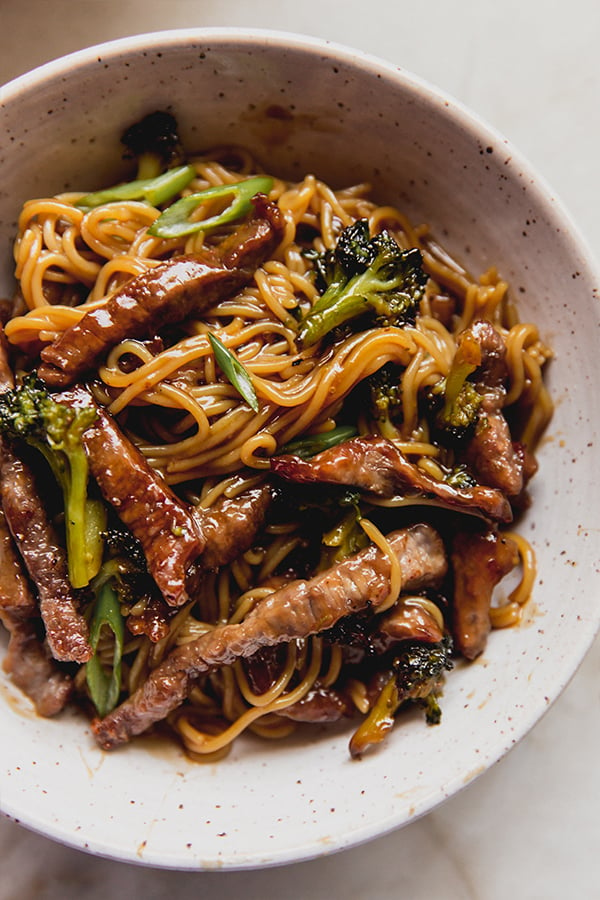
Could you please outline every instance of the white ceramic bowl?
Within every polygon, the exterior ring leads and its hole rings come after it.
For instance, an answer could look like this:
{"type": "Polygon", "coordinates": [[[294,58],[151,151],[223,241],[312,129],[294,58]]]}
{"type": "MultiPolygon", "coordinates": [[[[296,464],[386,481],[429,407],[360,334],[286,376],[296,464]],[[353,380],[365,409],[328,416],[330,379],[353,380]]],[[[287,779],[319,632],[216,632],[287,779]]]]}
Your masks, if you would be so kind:
{"type": "Polygon", "coordinates": [[[348,733],[334,730],[280,747],[250,739],[239,741],[228,759],[212,766],[194,765],[176,751],[144,740],[112,754],[101,753],[81,719],[68,714],[56,720],[40,720],[5,678],[0,695],[0,802],[2,811],[29,827],[68,844],[117,859],[183,869],[260,867],[326,854],[385,833],[430,810],[488,768],[531,728],[565,686],[591,643],[600,618],[597,536],[600,529],[600,489],[594,474],[600,410],[598,387],[599,274],[582,240],[553,193],[507,141],[450,98],[398,68],[357,52],[312,39],[266,32],[195,30],[132,37],[80,52],[43,67],[0,89],[0,234],[0,294],[12,291],[11,242],[20,205],[26,198],[69,188],[95,188],[114,181],[120,170],[119,138],[124,126],[152,110],[170,106],[177,115],[186,147],[194,150],[227,140],[247,144],[275,172],[294,177],[311,170],[339,186],[368,179],[379,196],[400,205],[415,221],[429,221],[446,246],[479,272],[494,263],[515,288],[524,316],[534,318],[556,350],[549,381],[558,405],[533,486],[534,504],[522,527],[537,549],[539,571],[531,615],[523,628],[493,633],[483,660],[451,673],[444,696],[442,725],[428,729],[420,719],[398,726],[384,749],[356,763],[347,758],[348,733]]]}

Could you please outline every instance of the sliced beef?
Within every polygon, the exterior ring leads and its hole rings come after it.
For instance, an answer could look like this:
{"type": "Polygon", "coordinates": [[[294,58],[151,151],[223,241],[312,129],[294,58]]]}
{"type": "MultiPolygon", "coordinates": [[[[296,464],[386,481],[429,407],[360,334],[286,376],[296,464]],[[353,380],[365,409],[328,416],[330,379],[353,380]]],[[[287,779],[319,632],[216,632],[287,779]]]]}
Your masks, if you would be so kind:
{"type": "Polygon", "coordinates": [[[481,483],[500,491],[508,497],[517,497],[524,487],[524,475],[523,460],[513,443],[508,423],[503,413],[504,391],[497,389],[482,394],[479,420],[465,454],[465,460],[469,468],[481,483]]]}
{"type": "MultiPolygon", "coordinates": [[[[326,630],[343,617],[368,607],[375,609],[389,597],[391,566],[389,557],[376,546],[372,545],[311,579],[290,582],[259,603],[241,624],[220,626],[194,641],[175,648],[160,666],[155,669],[139,690],[103,720],[95,722],[93,726],[98,742],[107,749],[118,745],[163,719],[185,699],[195,679],[201,674],[255,654],[260,648],[287,642],[326,630]]],[[[429,525],[417,525],[389,535],[388,540],[400,563],[404,589],[415,590],[440,583],[446,571],[446,558],[441,538],[429,525]]]]}
{"type": "Polygon", "coordinates": [[[419,469],[391,441],[378,437],[356,437],[325,451],[308,460],[289,455],[272,457],[271,468],[277,475],[295,482],[322,482],[351,485],[369,493],[388,498],[395,496],[429,498],[449,508],[478,514],[495,521],[508,522],[512,520],[512,511],[506,498],[496,489],[479,485],[469,488],[457,488],[433,478],[419,469]]]}
{"type": "Polygon", "coordinates": [[[0,479],[2,487],[2,504],[8,525],[30,576],[38,592],[41,615],[46,629],[46,637],[53,656],[56,660],[84,663],[91,657],[92,651],[88,641],[88,627],[85,619],[79,610],[79,597],[69,584],[66,553],[55,528],[49,518],[30,469],[4,441],[0,466],[0,479]]]}
{"type": "Polygon", "coordinates": [[[182,321],[192,313],[199,314],[237,292],[250,281],[256,268],[272,254],[283,236],[284,220],[278,208],[263,196],[255,199],[255,218],[243,225],[213,254],[205,253],[194,256],[174,257],[130,280],[125,286],[110,297],[102,307],[86,313],[79,322],[69,328],[40,352],[43,361],[38,374],[50,385],[61,388],[72,385],[96,367],[105,357],[109,350],[125,338],[151,338],[166,326],[182,321]]]}
{"type": "Polygon", "coordinates": [[[471,338],[477,342],[481,351],[481,362],[472,379],[482,398],[479,420],[473,437],[470,441],[465,456],[465,461],[476,477],[483,484],[497,489],[510,498],[517,497],[524,487],[524,470],[523,459],[513,442],[509,426],[503,412],[506,395],[505,387],[508,374],[506,358],[506,346],[502,336],[488,320],[478,320],[461,334],[459,341],[471,338]]]}
{"type": "MultiPolygon", "coordinates": [[[[115,419],[97,405],[98,418],[83,434],[83,442],[88,459],[91,474],[98,484],[105,500],[113,506],[120,518],[142,545],[148,568],[167,603],[171,606],[179,606],[189,600],[186,583],[189,570],[204,548],[205,542],[200,527],[189,506],[179,499],[169,487],[162,476],[151,467],[142,454],[121,430],[115,419]]],[[[59,401],[73,405],[88,405],[94,402],[86,388],[78,387],[58,395],[59,401]]]]}
{"type": "Polygon", "coordinates": [[[494,587],[518,564],[518,551],[514,541],[494,531],[481,532],[457,532],[453,539],[451,553],[451,563],[454,579],[453,636],[456,649],[467,659],[472,660],[483,652],[491,629],[490,609],[494,587]]]}
{"type": "Polygon", "coordinates": [[[144,635],[153,643],[157,643],[168,635],[171,619],[176,611],[165,603],[161,596],[151,595],[145,598],[146,602],[143,610],[138,614],[131,614],[126,617],[126,624],[129,632],[135,636],[144,635]]]}
{"type": "Polygon", "coordinates": [[[401,641],[421,641],[427,643],[437,643],[441,641],[444,635],[439,623],[432,613],[421,603],[416,599],[402,599],[388,612],[381,616],[377,631],[371,638],[371,643],[377,648],[380,653],[387,651],[392,644],[401,641]]]}
{"type": "Polygon", "coordinates": [[[316,684],[305,696],[295,703],[279,711],[278,716],[298,722],[322,724],[336,722],[343,718],[352,716],[356,710],[351,698],[341,689],[323,686],[316,684]]]}
{"type": "Polygon", "coordinates": [[[72,695],[73,689],[72,679],[67,673],[60,671],[48,652],[38,631],[35,619],[23,618],[16,614],[5,609],[0,614],[3,623],[10,633],[8,649],[3,662],[4,670],[9,673],[14,684],[31,699],[38,714],[45,717],[56,715],[65,707],[72,695]]]}
{"type": "Polygon", "coordinates": [[[264,523],[271,500],[271,491],[269,485],[262,485],[245,491],[233,498],[221,497],[212,508],[197,510],[197,515],[205,540],[205,547],[200,559],[200,564],[203,570],[214,570],[230,563],[248,550],[252,545],[258,532],[264,523]]]}
{"type": "Polygon", "coordinates": [[[59,671],[44,644],[38,602],[24,570],[3,512],[0,509],[0,619],[9,633],[8,649],[3,661],[3,668],[11,677],[13,683],[31,699],[38,713],[43,716],[51,716],[63,709],[72,692],[71,678],[65,673],[59,671]]]}

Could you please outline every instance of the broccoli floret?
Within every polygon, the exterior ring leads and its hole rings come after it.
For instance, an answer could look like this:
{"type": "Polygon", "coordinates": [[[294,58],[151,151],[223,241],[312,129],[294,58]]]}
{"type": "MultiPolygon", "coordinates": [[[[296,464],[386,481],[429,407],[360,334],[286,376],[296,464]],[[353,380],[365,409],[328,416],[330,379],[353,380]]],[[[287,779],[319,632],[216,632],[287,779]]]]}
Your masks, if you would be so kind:
{"type": "Polygon", "coordinates": [[[34,372],[23,378],[21,385],[0,395],[0,433],[12,440],[23,441],[40,452],[49,464],[63,493],[69,578],[74,588],[85,587],[100,568],[103,548],[103,534],[105,527],[105,509],[102,501],[90,496],[88,488],[88,462],[82,442],[82,434],[96,420],[97,412],[93,406],[71,407],[56,401],[34,372]]]}
{"type": "Polygon", "coordinates": [[[444,637],[441,642],[432,644],[414,641],[406,642],[401,651],[394,659],[389,679],[385,684],[372,708],[351,739],[349,747],[351,756],[355,758],[360,757],[370,745],[381,742],[393,727],[396,713],[402,704],[407,701],[416,701],[425,707],[427,723],[432,725],[441,722],[441,712],[437,697],[445,671],[454,668],[451,660],[452,644],[450,637],[444,637]]]}
{"type": "Polygon", "coordinates": [[[360,494],[350,490],[343,493],[337,500],[339,507],[346,510],[342,516],[322,537],[322,549],[319,570],[327,569],[367,546],[368,538],[360,523],[362,515],[360,507],[360,494]]]}
{"type": "Polygon", "coordinates": [[[438,689],[443,676],[444,672],[453,668],[453,664],[451,660],[452,642],[448,636],[441,641],[433,644],[422,642],[408,642],[402,649],[401,654],[395,657],[393,665],[397,686],[402,700],[423,700],[438,689]]]}
{"type": "Polygon", "coordinates": [[[176,119],[168,112],[155,112],[128,128],[121,140],[127,148],[126,158],[133,158],[137,163],[137,174],[135,180],[117,184],[85,195],[76,202],[77,207],[86,210],[108,203],[126,200],[136,200],[146,202],[158,208],[178,195],[189,185],[196,175],[195,166],[182,164],[184,155],[177,131],[176,119]]]}
{"type": "Polygon", "coordinates": [[[121,142],[126,147],[128,156],[136,160],[138,168],[137,179],[143,179],[154,178],[166,169],[181,163],[184,155],[178,132],[177,121],[171,113],[164,111],[155,111],[129,127],[122,135],[121,142]]]}
{"type": "Polygon", "coordinates": [[[481,363],[481,350],[478,343],[473,338],[465,338],[460,342],[448,375],[437,383],[430,391],[429,399],[434,415],[434,423],[441,436],[451,443],[461,442],[471,435],[478,420],[482,398],[475,385],[468,379],[481,363]]]}
{"type": "Polygon", "coordinates": [[[367,314],[374,325],[399,327],[414,323],[427,279],[422,267],[422,256],[417,247],[406,251],[401,249],[390,232],[384,231],[369,239],[367,221],[359,220],[341,233],[333,252],[324,256],[316,265],[317,276],[327,287],[300,325],[299,339],[306,346],[313,345],[335,329],[367,314]]]}
{"type": "Polygon", "coordinates": [[[449,471],[444,480],[447,484],[458,489],[466,489],[474,487],[477,483],[476,479],[471,474],[465,465],[459,464],[449,471]]]}
{"type": "Polygon", "coordinates": [[[402,390],[399,367],[393,363],[387,363],[367,379],[369,392],[369,404],[371,416],[379,432],[388,439],[398,438],[398,426],[403,421],[402,390]]]}

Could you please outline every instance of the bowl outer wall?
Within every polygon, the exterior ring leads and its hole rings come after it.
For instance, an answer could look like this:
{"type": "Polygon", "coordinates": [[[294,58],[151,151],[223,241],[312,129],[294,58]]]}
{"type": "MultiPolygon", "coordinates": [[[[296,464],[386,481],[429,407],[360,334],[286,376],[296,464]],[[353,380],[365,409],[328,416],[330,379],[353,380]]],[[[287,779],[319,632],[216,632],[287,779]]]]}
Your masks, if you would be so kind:
{"type": "Polygon", "coordinates": [[[378,199],[400,206],[413,220],[430,222],[437,237],[479,274],[494,263],[511,284],[524,318],[534,320],[556,351],[548,379],[558,407],[540,457],[541,471],[532,485],[534,503],[520,528],[535,545],[540,572],[525,627],[493,634],[483,660],[450,674],[443,703],[444,719],[440,728],[425,728],[420,717],[407,717],[383,750],[357,763],[347,757],[348,731],[318,732],[280,747],[249,739],[239,742],[228,759],[210,767],[190,764],[178,750],[146,740],[107,756],[95,747],[88,728],[75,714],[53,721],[39,720],[8,682],[3,683],[0,806],[4,812],[52,838],[112,858],[174,868],[240,868],[279,864],[332,852],[382,834],[423,814],[484,771],[526,733],[565,686],[592,641],[600,619],[597,541],[600,504],[594,470],[597,436],[598,275],[594,261],[559,200],[509,142],[451,98],[404,71],[359,52],[317,40],[275,33],[209,29],[138,36],[82,51],[38,69],[0,89],[0,159],[4,176],[0,193],[1,292],[12,291],[11,243],[23,199],[67,189],[94,189],[125,175],[118,141],[124,127],[153,109],[170,107],[177,116],[185,145],[192,150],[230,141],[251,147],[267,170],[295,179],[310,171],[338,186],[369,180],[378,199]]]}

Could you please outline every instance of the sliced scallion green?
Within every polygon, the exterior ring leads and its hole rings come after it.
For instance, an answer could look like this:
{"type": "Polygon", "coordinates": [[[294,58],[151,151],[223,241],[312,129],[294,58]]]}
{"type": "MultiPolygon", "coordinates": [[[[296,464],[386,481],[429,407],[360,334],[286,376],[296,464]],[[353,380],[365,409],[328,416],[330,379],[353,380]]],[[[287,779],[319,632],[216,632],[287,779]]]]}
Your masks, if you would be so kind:
{"type": "Polygon", "coordinates": [[[297,456],[304,459],[309,458],[344,441],[348,440],[356,435],[357,431],[355,427],[350,425],[341,425],[329,431],[311,435],[292,441],[281,448],[280,453],[297,456]]]}
{"type": "Polygon", "coordinates": [[[117,595],[109,581],[102,585],[98,593],[90,627],[90,641],[94,654],[86,665],[86,679],[91,698],[99,715],[103,717],[115,707],[119,698],[121,683],[121,665],[124,637],[124,626],[117,595]],[[97,650],[102,631],[107,628],[112,632],[114,640],[112,667],[107,670],[102,663],[97,650]]]}
{"type": "Polygon", "coordinates": [[[259,410],[258,400],[249,372],[231,351],[213,334],[209,332],[208,337],[212,347],[217,364],[232,385],[255,412],[259,410]]]}
{"type": "Polygon", "coordinates": [[[256,176],[236,183],[214,186],[197,193],[191,194],[178,200],[167,208],[148,230],[154,236],[167,239],[183,237],[201,231],[208,231],[240,219],[251,211],[251,200],[256,194],[263,193],[268,194],[273,184],[273,179],[267,176],[256,176]],[[231,196],[231,202],[222,212],[199,221],[190,221],[190,217],[197,207],[209,200],[216,199],[225,199],[231,196]]]}
{"type": "Polygon", "coordinates": [[[155,207],[160,206],[181,192],[192,180],[197,175],[193,166],[187,165],[170,169],[156,177],[148,179],[140,179],[118,185],[85,195],[75,204],[80,209],[91,209],[106,203],[127,200],[139,200],[144,201],[155,207]]]}

